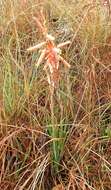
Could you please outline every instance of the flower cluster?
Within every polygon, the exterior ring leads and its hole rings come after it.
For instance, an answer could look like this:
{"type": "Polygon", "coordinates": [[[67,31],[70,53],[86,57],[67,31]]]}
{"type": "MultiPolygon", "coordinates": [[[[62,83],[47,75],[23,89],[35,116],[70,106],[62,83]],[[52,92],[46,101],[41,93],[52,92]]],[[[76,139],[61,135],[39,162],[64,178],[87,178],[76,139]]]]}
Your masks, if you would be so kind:
{"type": "Polygon", "coordinates": [[[44,41],[34,46],[27,49],[27,51],[34,51],[42,48],[41,53],[36,65],[37,67],[43,62],[45,62],[44,69],[46,71],[48,80],[48,83],[55,88],[57,83],[59,79],[59,64],[61,63],[70,68],[70,64],[65,60],[64,59],[61,55],[61,48],[71,43],[69,42],[71,41],[67,41],[63,43],[61,43],[56,46],[54,42],[55,40],[55,38],[51,35],[47,33],[47,29],[45,25],[45,19],[43,14],[41,12],[41,16],[43,23],[41,23],[38,19],[34,17],[35,22],[36,20],[37,25],[40,29],[42,32],[45,39],[44,41]]]}

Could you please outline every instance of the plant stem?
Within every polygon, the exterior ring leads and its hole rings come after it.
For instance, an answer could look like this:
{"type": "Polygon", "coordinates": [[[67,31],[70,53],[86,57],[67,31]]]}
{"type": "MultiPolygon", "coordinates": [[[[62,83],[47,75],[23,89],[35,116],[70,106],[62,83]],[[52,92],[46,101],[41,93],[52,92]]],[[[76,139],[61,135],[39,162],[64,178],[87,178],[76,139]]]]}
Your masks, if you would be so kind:
{"type": "MultiPolygon", "coordinates": [[[[52,143],[52,148],[53,152],[52,153],[53,161],[56,161],[57,159],[56,144],[55,140],[56,136],[56,128],[54,116],[54,87],[52,86],[50,86],[50,95],[51,93],[50,98],[50,104],[51,114],[52,128],[52,138],[54,139],[52,143]]],[[[54,164],[55,166],[55,163],[54,164]]]]}

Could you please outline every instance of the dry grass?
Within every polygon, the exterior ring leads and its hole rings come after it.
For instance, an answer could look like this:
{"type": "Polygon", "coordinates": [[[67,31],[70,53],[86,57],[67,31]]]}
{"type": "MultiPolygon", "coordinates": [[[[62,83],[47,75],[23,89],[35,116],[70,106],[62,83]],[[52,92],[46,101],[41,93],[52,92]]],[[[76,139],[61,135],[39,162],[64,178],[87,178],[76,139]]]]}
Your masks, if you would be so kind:
{"type": "Polygon", "coordinates": [[[0,189],[7,190],[88,190],[111,190],[111,61],[111,30],[110,1],[106,1],[98,0],[99,1],[80,0],[77,2],[73,0],[68,1],[62,0],[57,1],[53,0],[5,0],[1,0],[0,5],[0,82],[1,86],[0,91],[0,189]],[[52,99],[53,107],[51,107],[51,93],[49,84],[47,80],[47,75],[43,70],[44,62],[40,64],[39,68],[35,67],[41,51],[30,53],[27,52],[27,48],[44,41],[42,34],[37,27],[33,17],[39,17],[39,11],[43,8],[49,33],[56,38],[55,45],[70,40],[70,46],[62,48],[62,56],[71,66],[70,70],[65,69],[61,63],[59,69],[59,85],[53,93],[52,99]]]}

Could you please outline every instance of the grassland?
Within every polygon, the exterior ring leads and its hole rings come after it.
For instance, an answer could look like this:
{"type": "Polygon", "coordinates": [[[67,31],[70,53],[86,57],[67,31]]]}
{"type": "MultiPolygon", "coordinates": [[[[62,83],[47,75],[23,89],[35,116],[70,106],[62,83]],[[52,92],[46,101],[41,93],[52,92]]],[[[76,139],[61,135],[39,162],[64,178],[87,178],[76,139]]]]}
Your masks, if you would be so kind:
{"type": "Polygon", "coordinates": [[[111,28],[110,1],[95,0],[78,0],[66,0],[1,0],[0,3],[0,189],[3,190],[111,190],[111,28]],[[33,19],[34,16],[39,17],[39,13],[42,7],[43,9],[48,30],[55,38],[57,44],[70,40],[72,42],[67,46],[62,48],[61,56],[72,66],[68,69],[61,64],[59,70],[59,80],[58,85],[53,94],[53,106],[51,110],[51,95],[46,73],[43,69],[44,63],[42,63],[37,69],[36,64],[41,52],[40,51],[31,52],[27,52],[27,48],[44,41],[43,36],[33,19]]]}

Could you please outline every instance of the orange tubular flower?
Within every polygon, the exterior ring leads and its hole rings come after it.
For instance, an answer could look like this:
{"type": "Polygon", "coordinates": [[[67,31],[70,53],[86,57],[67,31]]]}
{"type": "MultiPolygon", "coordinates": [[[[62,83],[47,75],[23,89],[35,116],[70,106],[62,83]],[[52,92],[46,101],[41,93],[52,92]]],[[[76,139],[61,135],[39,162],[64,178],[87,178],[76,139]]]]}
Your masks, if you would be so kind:
{"type": "Polygon", "coordinates": [[[70,68],[70,64],[61,57],[61,52],[60,48],[61,48],[71,43],[70,41],[64,42],[60,44],[57,45],[57,48],[54,42],[55,38],[47,33],[47,29],[45,25],[45,19],[42,13],[41,16],[43,23],[41,23],[38,19],[34,17],[34,19],[36,22],[38,26],[42,32],[44,37],[45,37],[45,41],[27,49],[27,51],[35,51],[35,50],[43,48],[43,49],[36,65],[37,67],[44,61],[46,62],[44,66],[44,70],[46,71],[49,84],[53,86],[55,89],[57,82],[57,81],[59,77],[59,63],[61,63],[70,68]]]}

